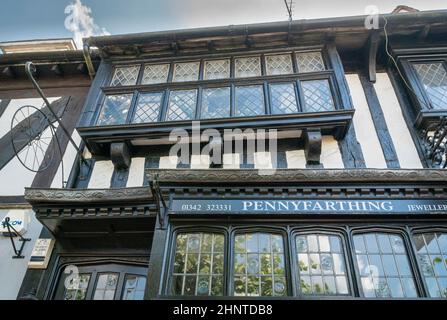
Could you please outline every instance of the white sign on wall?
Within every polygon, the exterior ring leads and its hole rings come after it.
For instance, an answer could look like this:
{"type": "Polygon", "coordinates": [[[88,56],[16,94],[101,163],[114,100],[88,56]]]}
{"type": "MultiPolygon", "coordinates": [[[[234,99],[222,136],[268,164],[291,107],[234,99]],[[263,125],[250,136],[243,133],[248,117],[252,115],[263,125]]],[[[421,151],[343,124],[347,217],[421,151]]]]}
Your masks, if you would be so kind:
{"type": "MultiPolygon", "coordinates": [[[[28,218],[25,210],[10,210],[6,216],[3,219],[0,224],[0,234],[5,237],[9,237],[10,236],[8,230],[5,220],[9,217],[9,222],[10,226],[12,226],[18,234],[22,235],[26,233],[27,229],[28,222],[28,218]]],[[[11,234],[12,232],[13,236],[17,236],[12,229],[11,230],[11,234]]]]}
{"type": "Polygon", "coordinates": [[[38,239],[35,244],[28,264],[28,268],[33,269],[46,269],[54,246],[55,241],[52,239],[38,239]]]}

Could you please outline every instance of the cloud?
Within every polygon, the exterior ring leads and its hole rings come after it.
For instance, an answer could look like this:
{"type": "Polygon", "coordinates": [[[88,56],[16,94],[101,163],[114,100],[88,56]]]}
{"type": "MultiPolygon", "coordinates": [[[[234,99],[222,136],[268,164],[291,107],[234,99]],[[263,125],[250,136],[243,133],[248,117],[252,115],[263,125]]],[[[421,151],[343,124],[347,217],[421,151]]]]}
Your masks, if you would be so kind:
{"type": "Polygon", "coordinates": [[[66,6],[64,12],[67,16],[65,19],[64,24],[65,28],[70,31],[74,34],[74,40],[78,48],[82,48],[82,38],[86,37],[104,35],[110,35],[110,33],[104,28],[99,27],[94,21],[93,17],[91,16],[92,12],[91,8],[86,6],[81,3],[81,0],[75,0],[75,1],[66,6]]]}

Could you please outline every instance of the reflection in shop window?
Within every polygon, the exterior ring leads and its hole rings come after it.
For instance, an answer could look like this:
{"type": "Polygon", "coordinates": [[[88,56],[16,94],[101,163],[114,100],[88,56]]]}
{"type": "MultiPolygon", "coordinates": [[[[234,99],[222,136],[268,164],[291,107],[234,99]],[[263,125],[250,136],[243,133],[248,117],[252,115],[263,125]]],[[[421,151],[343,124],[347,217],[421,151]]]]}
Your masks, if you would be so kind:
{"type": "Polygon", "coordinates": [[[169,98],[169,104],[166,119],[168,121],[186,120],[193,119],[195,114],[197,95],[197,90],[178,90],[176,91],[172,91],[169,98]]]}
{"type": "Polygon", "coordinates": [[[93,300],[114,300],[116,288],[117,288],[118,280],[118,276],[120,275],[113,273],[109,273],[107,274],[103,274],[99,275],[96,286],[94,294],[93,300]]]}
{"type": "Polygon", "coordinates": [[[201,119],[206,119],[225,118],[230,116],[230,87],[225,87],[223,88],[208,88],[203,90],[202,98],[201,115],[201,119]]]}
{"type": "Polygon", "coordinates": [[[212,296],[218,296],[223,295],[224,250],[224,236],[220,234],[210,233],[183,233],[177,235],[172,280],[172,294],[177,295],[212,296]]]}
{"type": "Polygon", "coordinates": [[[345,295],[349,294],[346,265],[340,236],[319,234],[312,234],[310,235],[299,235],[296,239],[296,245],[298,257],[298,263],[301,293],[308,295],[345,295]]]}
{"type": "Polygon", "coordinates": [[[236,87],[236,100],[235,117],[244,117],[261,115],[265,114],[264,99],[262,86],[258,86],[244,86],[236,87]]]}
{"type": "Polygon", "coordinates": [[[110,86],[120,86],[135,85],[137,81],[139,71],[140,67],[139,65],[135,65],[133,66],[117,67],[115,70],[114,75],[111,82],[110,86]]]}
{"type": "Polygon", "coordinates": [[[131,103],[133,94],[123,94],[121,95],[110,95],[105,98],[97,123],[97,125],[115,125],[122,124],[126,123],[128,113],[131,103]]]}
{"type": "Polygon", "coordinates": [[[123,296],[122,299],[125,300],[143,300],[144,298],[144,294],[146,283],[146,277],[133,275],[127,275],[125,281],[123,292],[123,296]]]}
{"type": "Polygon", "coordinates": [[[281,235],[265,233],[249,233],[235,236],[234,276],[234,296],[283,296],[287,295],[287,289],[285,269],[285,261],[283,239],[281,235]]]}
{"type": "Polygon", "coordinates": [[[420,267],[426,283],[430,297],[439,298],[447,298],[447,233],[425,233],[416,235],[413,237],[417,252],[420,267]]]}
{"type": "Polygon", "coordinates": [[[64,300],[85,300],[86,298],[86,294],[90,279],[90,274],[79,274],[79,276],[78,277],[74,277],[69,280],[68,283],[64,296],[64,300]]]}
{"type": "Polygon", "coordinates": [[[402,237],[398,235],[379,233],[368,233],[354,236],[354,243],[356,259],[361,281],[361,286],[365,297],[370,298],[405,298],[417,297],[417,293],[406,249],[402,237]]]}

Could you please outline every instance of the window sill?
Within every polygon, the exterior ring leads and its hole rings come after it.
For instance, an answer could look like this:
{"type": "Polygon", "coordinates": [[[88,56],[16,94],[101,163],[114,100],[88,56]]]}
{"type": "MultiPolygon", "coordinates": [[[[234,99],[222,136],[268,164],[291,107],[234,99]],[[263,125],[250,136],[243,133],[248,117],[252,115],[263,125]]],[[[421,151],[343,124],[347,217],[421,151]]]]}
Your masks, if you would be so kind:
{"type": "MultiPolygon", "coordinates": [[[[310,113],[302,113],[283,115],[268,115],[252,117],[247,117],[200,120],[200,130],[211,129],[215,129],[221,131],[225,129],[276,129],[279,131],[313,129],[321,129],[322,134],[327,135],[332,135],[338,139],[343,138],[346,133],[353,118],[354,110],[339,110],[326,112],[310,113]]],[[[172,130],[177,129],[182,129],[191,132],[193,120],[175,121],[151,123],[80,127],[77,130],[93,155],[103,155],[108,156],[111,143],[120,143],[124,142],[133,146],[137,146],[136,141],[156,139],[164,139],[167,141],[172,130]]]]}
{"type": "Polygon", "coordinates": [[[415,124],[418,129],[428,129],[433,128],[440,124],[441,118],[443,117],[447,117],[447,110],[423,110],[418,113],[418,114],[416,118],[415,124]]]}

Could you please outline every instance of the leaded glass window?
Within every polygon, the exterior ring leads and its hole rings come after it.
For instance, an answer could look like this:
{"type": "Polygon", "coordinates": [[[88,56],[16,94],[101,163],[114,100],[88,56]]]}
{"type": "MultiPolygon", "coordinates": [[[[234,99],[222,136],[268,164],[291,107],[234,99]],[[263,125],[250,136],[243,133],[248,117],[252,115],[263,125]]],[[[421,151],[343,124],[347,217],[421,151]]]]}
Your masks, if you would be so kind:
{"type": "Polygon", "coordinates": [[[296,243],[299,273],[300,289],[302,294],[309,295],[345,295],[349,294],[348,279],[345,260],[341,238],[335,235],[315,234],[301,235],[296,237],[296,243]]]}
{"type": "Polygon", "coordinates": [[[193,119],[195,114],[196,106],[197,94],[197,90],[180,90],[176,91],[172,91],[170,95],[168,109],[166,119],[167,121],[186,120],[193,119]]]}
{"type": "Polygon", "coordinates": [[[283,296],[287,295],[287,287],[285,265],[285,260],[283,238],[281,235],[266,233],[248,233],[235,235],[234,277],[234,296],[283,296]]]}
{"type": "Polygon", "coordinates": [[[291,55],[289,54],[280,54],[276,55],[269,55],[265,57],[266,65],[266,69],[267,75],[274,75],[291,74],[293,73],[293,69],[291,55]]]}
{"type": "Polygon", "coordinates": [[[116,67],[110,86],[120,86],[135,85],[137,81],[140,67],[139,65],[132,65],[134,66],[116,67]]]}
{"type": "Polygon", "coordinates": [[[235,116],[240,117],[261,115],[265,114],[264,99],[263,90],[262,86],[242,86],[240,87],[236,87],[236,97],[235,116]]]}
{"type": "Polygon", "coordinates": [[[123,94],[119,95],[108,95],[105,99],[96,125],[115,125],[122,124],[126,123],[128,113],[131,103],[133,95],[131,94],[123,94]]]}
{"type": "Polygon", "coordinates": [[[360,274],[361,286],[364,296],[368,298],[405,298],[417,297],[417,292],[406,249],[404,245],[403,239],[400,235],[380,233],[369,233],[354,236],[354,243],[357,266],[360,274]]]}
{"type": "Polygon", "coordinates": [[[426,283],[430,297],[441,298],[447,298],[447,233],[433,232],[435,233],[430,233],[418,234],[413,237],[417,252],[420,267],[426,283]]]}
{"type": "Polygon", "coordinates": [[[93,300],[114,300],[116,289],[118,284],[118,280],[119,274],[111,273],[106,273],[108,274],[103,274],[99,275],[96,286],[94,294],[93,300]]]}
{"type": "Polygon", "coordinates": [[[90,274],[80,274],[76,277],[72,277],[68,282],[68,284],[64,294],[64,300],[85,300],[86,298],[87,289],[90,281],[90,274]]]}
{"type": "Polygon", "coordinates": [[[205,61],[204,72],[204,79],[207,80],[218,79],[222,79],[229,78],[230,76],[230,60],[228,59],[225,59],[221,60],[211,60],[205,61]]]}
{"type": "Polygon", "coordinates": [[[223,295],[224,254],[224,235],[213,233],[182,233],[177,235],[176,242],[172,280],[172,290],[174,295],[218,296],[223,295]]]}
{"type": "Polygon", "coordinates": [[[425,90],[431,103],[431,106],[435,109],[447,109],[447,72],[445,66],[440,62],[434,62],[432,63],[418,63],[413,65],[425,90]]]}
{"type": "Polygon", "coordinates": [[[230,87],[224,87],[222,88],[212,88],[204,89],[202,94],[201,119],[220,118],[230,117],[230,87]]]}
{"type": "Polygon", "coordinates": [[[271,104],[272,114],[281,114],[298,113],[298,107],[295,92],[295,87],[293,83],[284,83],[282,84],[274,84],[270,85],[271,97],[271,104]]]}
{"type": "Polygon", "coordinates": [[[176,63],[174,66],[174,70],[173,81],[175,82],[194,81],[198,80],[199,74],[199,70],[200,62],[196,62],[176,63]]]}
{"type": "Polygon", "coordinates": [[[241,57],[235,59],[235,78],[248,77],[261,76],[261,70],[260,57],[241,57]]]}
{"type": "Polygon", "coordinates": [[[302,81],[301,84],[304,95],[305,107],[305,112],[319,112],[330,111],[335,109],[335,107],[330,87],[328,80],[311,80],[307,81],[302,81]]]}
{"type": "Polygon", "coordinates": [[[125,300],[142,300],[144,299],[144,295],[146,283],[146,277],[134,275],[126,275],[124,286],[122,299],[125,300]]]}
{"type": "Polygon", "coordinates": [[[299,53],[296,53],[296,59],[298,68],[298,72],[302,73],[309,72],[316,72],[325,70],[325,67],[321,53],[322,52],[303,52],[299,53]]]}
{"type": "Polygon", "coordinates": [[[160,112],[163,93],[161,92],[156,92],[154,93],[143,93],[139,94],[135,112],[132,123],[149,123],[158,121],[160,112]]]}
{"type": "Polygon", "coordinates": [[[169,70],[170,65],[168,64],[148,64],[150,65],[145,65],[142,79],[141,83],[144,84],[151,84],[166,83],[167,81],[169,70]]]}

